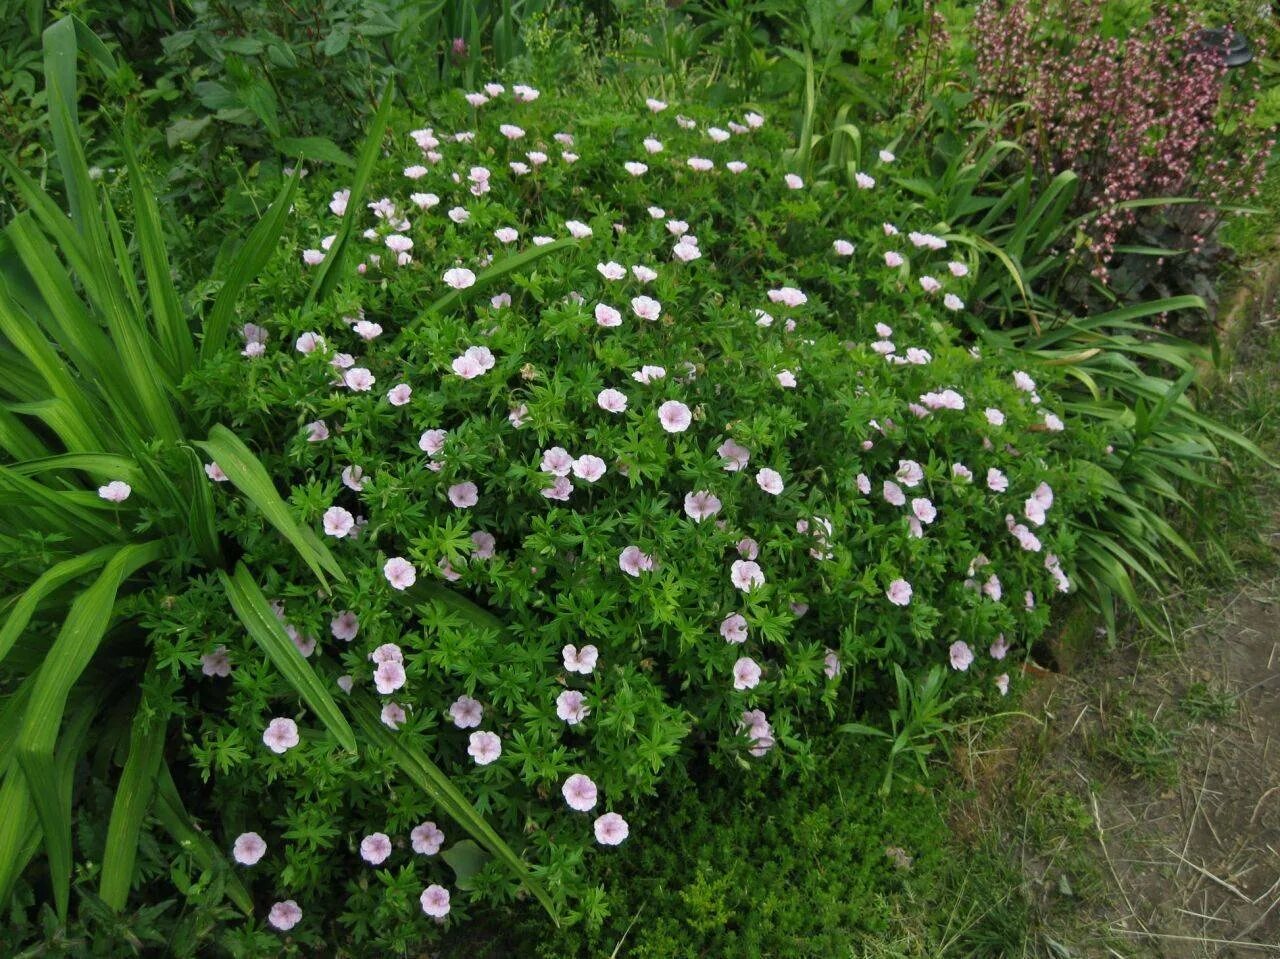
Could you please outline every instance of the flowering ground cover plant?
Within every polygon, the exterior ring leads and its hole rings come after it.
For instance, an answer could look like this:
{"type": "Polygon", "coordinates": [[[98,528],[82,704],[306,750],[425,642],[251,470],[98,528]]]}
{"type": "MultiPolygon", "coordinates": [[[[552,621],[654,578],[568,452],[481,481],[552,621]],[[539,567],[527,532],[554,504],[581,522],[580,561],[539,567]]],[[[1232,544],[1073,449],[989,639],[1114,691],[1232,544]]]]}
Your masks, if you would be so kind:
{"type": "Polygon", "coordinates": [[[296,699],[243,629],[195,581],[150,610],[154,642],[192,675],[187,738],[206,793],[195,805],[239,865],[262,907],[244,942],[278,934],[304,950],[337,936],[398,951],[466,918],[474,902],[521,896],[519,880],[465,839],[432,796],[403,780],[403,749],[431,757],[530,863],[569,921],[599,922],[605,904],[592,875],[660,834],[644,813],[666,770],[699,754],[746,777],[813,763],[806,736],[853,715],[896,665],[909,671],[941,664],[978,690],[1005,693],[1015,672],[1007,660],[1044,630],[1050,598],[1071,588],[1072,518],[1097,495],[1086,463],[1110,456],[1107,435],[1078,436],[1052,394],[1054,373],[963,345],[951,321],[980,265],[890,185],[896,157],[887,149],[870,152],[852,190],[805,182],[778,162],[788,139],[761,114],[646,101],[558,102],[530,87],[493,85],[439,105],[430,122],[399,122],[366,198],[340,181],[296,198],[292,243],[268,269],[236,344],[195,373],[191,398],[256,441],[299,517],[327,542],[348,576],[322,593],[252,513],[227,502],[227,525],[297,648],[340,696],[376,705],[382,723],[359,723],[360,756],[344,752],[296,699]],[[338,293],[317,306],[307,296],[317,270],[334,275],[338,293]]]}

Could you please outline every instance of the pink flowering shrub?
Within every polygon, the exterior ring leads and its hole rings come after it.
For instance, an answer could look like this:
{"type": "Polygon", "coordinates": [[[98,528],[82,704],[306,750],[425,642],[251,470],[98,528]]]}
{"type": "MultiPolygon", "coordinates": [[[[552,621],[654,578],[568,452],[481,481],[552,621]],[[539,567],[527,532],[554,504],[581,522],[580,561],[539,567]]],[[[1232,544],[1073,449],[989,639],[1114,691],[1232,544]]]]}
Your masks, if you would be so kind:
{"type": "MultiPolygon", "coordinates": [[[[255,438],[303,521],[331,546],[350,576],[325,596],[225,488],[231,529],[300,650],[341,696],[377,700],[385,726],[433,759],[526,858],[572,920],[600,919],[596,876],[636,845],[665,840],[645,810],[668,769],[703,754],[741,775],[811,761],[805,741],[876,689],[890,667],[953,666],[954,681],[997,696],[1007,688],[1013,660],[1045,627],[1051,597],[1070,588],[1073,518],[1095,495],[1077,460],[1101,457],[1107,436],[1077,436],[1052,391],[1056,374],[962,347],[952,322],[981,263],[929,230],[933,221],[892,188],[885,152],[856,191],[785,179],[786,136],[757,114],[627,102],[567,102],[492,88],[478,111],[459,95],[434,113],[433,129],[401,122],[359,217],[340,295],[318,308],[302,305],[347,201],[346,184],[313,175],[297,201],[292,243],[268,272],[243,340],[199,373],[191,395],[255,438]]],[[[249,850],[243,878],[296,943],[320,945],[339,921],[355,940],[399,951],[466,917],[478,900],[506,901],[518,886],[498,862],[475,868],[459,827],[368,744],[351,757],[326,736],[248,637],[194,588],[178,601],[189,660],[203,663],[187,731],[208,794],[195,805],[223,846],[249,850]]]]}
{"type": "MultiPolygon", "coordinates": [[[[1103,277],[1118,245],[1133,238],[1133,228],[1145,210],[1132,202],[1185,195],[1210,206],[1257,197],[1275,138],[1246,121],[1256,108],[1257,84],[1229,78],[1220,52],[1204,48],[1197,39],[1198,25],[1181,5],[1159,5],[1147,20],[1121,36],[1106,21],[1109,4],[1097,0],[1073,4],[1056,0],[1015,0],[1009,4],[987,0],[978,9],[970,32],[976,61],[978,106],[994,114],[1019,101],[1027,105],[1026,115],[1008,114],[1004,133],[1025,142],[1031,162],[1047,177],[1070,169],[1081,176],[1075,212],[1096,214],[1086,225],[1095,274],[1103,277]]],[[[1201,206],[1164,210],[1182,235],[1158,245],[1201,248],[1216,221],[1212,208],[1201,206]]]]}

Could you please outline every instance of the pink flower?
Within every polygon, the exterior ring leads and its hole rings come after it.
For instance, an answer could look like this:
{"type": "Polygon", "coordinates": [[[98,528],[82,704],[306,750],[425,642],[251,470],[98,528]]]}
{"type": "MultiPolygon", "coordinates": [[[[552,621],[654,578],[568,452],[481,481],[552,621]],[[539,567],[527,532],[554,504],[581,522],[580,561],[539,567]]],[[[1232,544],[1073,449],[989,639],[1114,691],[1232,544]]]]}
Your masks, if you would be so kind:
{"type": "Polygon", "coordinates": [[[797,384],[796,376],[789,370],[784,370],[775,375],[779,385],[785,388],[795,388],[797,384]]]}
{"type": "Polygon", "coordinates": [[[949,647],[949,657],[952,668],[959,671],[966,671],[974,660],[973,652],[964,641],[956,641],[949,647]]]}
{"type": "Polygon", "coordinates": [[[747,165],[745,162],[734,160],[736,161],[728,161],[725,165],[730,172],[736,174],[740,174],[747,169],[747,165]]]}
{"type": "Polygon", "coordinates": [[[929,499],[925,498],[913,498],[911,502],[911,509],[916,518],[922,523],[927,524],[933,522],[937,515],[937,510],[929,499]]]}
{"type": "Polygon", "coordinates": [[[363,859],[373,865],[380,865],[389,857],[392,851],[392,846],[389,836],[381,832],[371,834],[363,838],[360,845],[360,852],[363,859]]]}
{"type": "Polygon", "coordinates": [[[564,646],[562,650],[562,656],[565,669],[570,672],[586,675],[593,671],[598,661],[598,649],[593,645],[586,645],[580,650],[574,645],[570,644],[564,646]]]}
{"type": "Polygon", "coordinates": [[[502,749],[501,741],[495,733],[486,731],[472,732],[469,739],[468,754],[472,756],[477,765],[488,765],[494,762],[500,757],[502,749]]]}
{"type": "Polygon", "coordinates": [[[348,189],[333,192],[329,207],[334,215],[341,216],[345,214],[350,195],[350,189],[348,189]]]}
{"type": "Polygon", "coordinates": [[[667,109],[667,103],[663,101],[652,98],[648,98],[645,102],[648,109],[655,113],[658,113],[667,109]]]}
{"type": "Polygon", "coordinates": [[[387,394],[388,402],[392,405],[398,407],[406,405],[410,402],[412,391],[410,386],[404,383],[395,385],[387,394]]]}
{"type": "Polygon", "coordinates": [[[326,534],[338,538],[346,537],[351,531],[355,522],[353,515],[345,508],[334,506],[328,509],[323,515],[323,527],[326,534]]]}
{"type": "Polygon", "coordinates": [[[403,687],[406,681],[406,674],[402,663],[392,660],[379,662],[374,672],[374,682],[378,692],[383,695],[387,695],[403,687]]]}
{"type": "Polygon", "coordinates": [[[431,884],[421,893],[420,900],[422,911],[428,916],[439,919],[446,917],[450,910],[450,894],[448,890],[437,884],[431,884]]]}
{"type": "Polygon", "coordinates": [[[552,487],[541,490],[541,494],[547,499],[559,501],[567,501],[569,498],[574,488],[572,482],[566,477],[561,476],[556,478],[552,487]]]}
{"type": "Polygon", "coordinates": [[[201,656],[202,674],[206,676],[226,678],[231,673],[231,666],[226,645],[220,645],[211,652],[201,656]]]}
{"type": "Polygon", "coordinates": [[[727,643],[740,644],[745,642],[748,636],[748,623],[741,614],[735,613],[725,618],[720,625],[720,633],[727,643]]]}
{"type": "Polygon", "coordinates": [[[902,255],[896,251],[889,251],[885,253],[884,258],[886,265],[891,268],[896,268],[902,266],[905,261],[902,255]]]}
{"type": "Polygon", "coordinates": [[[601,409],[613,413],[619,413],[624,412],[627,406],[627,396],[616,389],[606,388],[597,395],[597,404],[601,409]]]}
{"type": "Polygon", "coordinates": [[[642,162],[632,161],[627,161],[623,165],[626,172],[635,177],[639,177],[648,171],[648,166],[642,162]]]}
{"type": "Polygon", "coordinates": [[[759,547],[757,541],[749,537],[744,537],[737,542],[736,547],[742,559],[754,560],[758,557],[759,551],[759,547]]]}
{"type": "Polygon", "coordinates": [[[416,580],[416,571],[410,562],[401,557],[392,557],[384,565],[383,574],[394,589],[403,590],[412,586],[416,580]]]}
{"type": "Polygon", "coordinates": [[[541,471],[557,476],[563,477],[568,475],[572,469],[574,460],[572,456],[561,447],[557,446],[544,450],[540,466],[541,471]]]}
{"type": "Polygon", "coordinates": [[[654,565],[652,557],[644,553],[636,545],[629,545],[622,550],[619,560],[619,565],[623,572],[636,578],[643,572],[652,570],[654,565]]]}
{"type": "Polygon", "coordinates": [[[626,271],[624,267],[613,261],[598,264],[597,269],[603,278],[607,280],[615,281],[623,279],[626,275],[626,271]]]}
{"type": "Polygon", "coordinates": [[[471,379],[481,375],[495,366],[496,360],[489,348],[482,346],[472,346],[452,362],[453,371],[464,379],[471,379]]]}
{"type": "Polygon", "coordinates": [[[1014,371],[1013,376],[1015,386],[1020,390],[1030,393],[1036,391],[1036,383],[1029,375],[1022,371],[1014,371]]]}
{"type": "Polygon", "coordinates": [[[670,433],[682,432],[687,430],[692,420],[692,413],[685,404],[678,401],[670,400],[659,406],[658,417],[664,430],[670,433]]]}
{"type": "Polygon", "coordinates": [[[583,239],[593,236],[593,230],[586,224],[576,220],[567,220],[565,226],[569,233],[576,239],[583,239]]]}
{"type": "Polygon", "coordinates": [[[834,650],[827,649],[824,659],[824,675],[829,679],[835,679],[840,675],[841,669],[841,665],[838,654],[834,650]]]}
{"type": "Polygon", "coordinates": [[[765,755],[775,744],[772,728],[763,710],[756,709],[744,711],[741,718],[739,728],[745,732],[751,741],[749,749],[750,754],[757,757],[765,755]]]}
{"type": "Polygon", "coordinates": [[[566,802],[570,808],[576,811],[588,811],[594,808],[597,802],[597,788],[595,783],[587,776],[579,772],[568,777],[562,787],[562,792],[566,802]]]}
{"type": "Polygon", "coordinates": [[[410,832],[411,846],[414,852],[419,855],[434,855],[439,852],[445,839],[445,835],[434,822],[429,821],[421,823],[410,832]]]}
{"type": "Polygon", "coordinates": [[[598,325],[605,328],[611,328],[620,326],[622,322],[622,315],[618,310],[605,304],[601,303],[596,305],[594,312],[595,317],[598,325]]]}
{"type": "Polygon", "coordinates": [[[731,580],[734,586],[740,590],[746,593],[765,584],[765,577],[759,565],[753,561],[735,560],[731,567],[731,580]]]}
{"type": "Polygon", "coordinates": [[[344,383],[351,390],[357,392],[366,392],[370,390],[375,382],[375,378],[368,369],[356,367],[346,371],[344,375],[344,383]]]}
{"type": "Polygon", "coordinates": [[[952,475],[956,478],[967,482],[971,482],[973,478],[973,474],[971,470],[963,464],[957,462],[952,465],[952,475]]]}
{"type": "Polygon", "coordinates": [[[684,499],[684,509],[687,515],[695,521],[699,522],[718,513],[722,506],[721,501],[710,492],[705,490],[688,493],[684,499]]]}
{"type": "Polygon", "coordinates": [[[665,378],[666,372],[663,367],[651,365],[643,365],[641,369],[632,373],[632,378],[638,382],[646,385],[655,380],[665,378]]]}
{"type": "Polygon", "coordinates": [[[638,282],[645,283],[651,282],[657,278],[658,274],[655,270],[646,266],[637,264],[631,267],[631,271],[633,276],[638,282]]]}
{"type": "Polygon", "coordinates": [[[119,480],[114,480],[103,486],[99,487],[98,494],[101,499],[111,502],[118,503],[124,502],[131,494],[132,490],[129,484],[119,480]]]}
{"type": "Polygon", "coordinates": [[[725,471],[733,472],[745,470],[750,456],[749,450],[739,444],[732,439],[728,439],[717,448],[717,453],[724,461],[723,467],[725,471]]]}
{"type": "Polygon", "coordinates": [[[420,449],[432,456],[439,454],[442,450],[447,436],[447,431],[440,429],[430,429],[422,433],[418,444],[420,449]]]}
{"type": "Polygon", "coordinates": [[[761,668],[752,658],[742,657],[735,662],[733,668],[734,686],[735,690],[745,690],[755,688],[761,680],[761,668]]]}
{"type": "Polygon", "coordinates": [[[299,743],[300,739],[297,725],[291,718],[273,718],[262,735],[263,741],[275,754],[282,754],[299,743]]]}
{"type": "Polygon", "coordinates": [[[588,454],[573,460],[572,471],[575,476],[588,482],[593,483],[600,479],[606,472],[606,465],[604,460],[597,456],[588,454]]]}
{"type": "Polygon", "coordinates": [[[214,482],[227,482],[228,478],[216,462],[212,462],[204,465],[204,470],[208,478],[214,482]]]}
{"type": "Polygon", "coordinates": [[[964,301],[959,297],[953,293],[946,293],[943,298],[943,304],[946,309],[953,311],[958,311],[964,309],[965,305],[964,301]]]}
{"type": "Polygon", "coordinates": [[[994,682],[1001,695],[1004,696],[1008,694],[1010,679],[1009,674],[1005,673],[995,678],[994,682]]]}
{"type": "Polygon", "coordinates": [[[233,857],[238,864],[246,866],[251,866],[256,864],[261,860],[267,849],[267,844],[257,832],[246,832],[238,836],[233,845],[233,857]]]}
{"type": "Polygon", "coordinates": [[[396,730],[408,719],[405,710],[399,705],[393,702],[388,702],[383,705],[380,714],[380,718],[382,722],[392,730],[396,730]]]}
{"type": "Polygon", "coordinates": [[[1003,660],[1007,654],[1009,647],[1006,638],[1002,632],[993,643],[989,646],[989,653],[992,658],[996,660],[1003,660]]]}
{"type": "Polygon", "coordinates": [[[615,846],[620,844],[629,836],[629,827],[625,820],[618,814],[610,812],[603,815],[596,819],[594,823],[594,831],[596,839],[600,844],[615,846]]]}
{"type": "Polygon", "coordinates": [[[462,729],[479,727],[483,717],[483,708],[479,702],[470,696],[462,695],[449,708],[448,712],[455,726],[462,729]]]}
{"type": "Polygon", "coordinates": [[[476,276],[470,269],[458,267],[445,271],[442,278],[444,283],[454,289],[459,290],[465,289],[474,285],[476,281],[476,276]]]}
{"type": "Polygon", "coordinates": [[[520,404],[509,411],[508,419],[513,428],[519,428],[523,425],[528,414],[528,407],[524,404],[520,404]]]}
{"type": "Polygon", "coordinates": [[[766,492],[772,495],[780,495],[784,488],[784,484],[781,475],[771,468],[761,468],[756,475],[756,482],[759,487],[766,492]]]}
{"type": "Polygon", "coordinates": [[[557,716],[571,726],[579,723],[590,713],[590,709],[585,703],[585,698],[582,692],[575,690],[565,690],[558,695],[556,702],[557,716]]]}
{"type": "Polygon", "coordinates": [[[447,494],[452,505],[458,508],[469,508],[478,502],[478,490],[474,483],[468,481],[451,486],[448,490],[447,494]]]}
{"type": "Polygon", "coordinates": [[[807,297],[801,290],[791,287],[783,287],[766,291],[770,302],[779,303],[793,308],[801,306],[807,303],[807,297]]]}
{"type": "Polygon", "coordinates": [[[708,158],[694,157],[689,157],[686,164],[692,169],[698,172],[707,172],[714,168],[714,162],[708,158]]]}
{"type": "Polygon", "coordinates": [[[892,581],[886,593],[886,595],[890,602],[896,605],[905,606],[909,604],[912,597],[912,586],[906,581],[900,578],[892,581]]]}
{"type": "Polygon", "coordinates": [[[987,484],[990,490],[997,492],[1005,492],[1008,488],[1008,479],[1002,471],[993,467],[987,471],[987,484]]]}
{"type": "Polygon", "coordinates": [[[856,172],[855,177],[856,185],[861,189],[867,190],[874,188],[876,182],[874,178],[867,174],[862,172],[856,172]]]}
{"type": "Polygon", "coordinates": [[[899,485],[891,481],[884,481],[882,494],[885,500],[891,505],[900,507],[906,504],[906,496],[899,485]]]}
{"type": "Polygon", "coordinates": [[[473,555],[478,559],[491,559],[495,554],[496,541],[493,535],[484,531],[477,531],[472,533],[470,538],[473,545],[473,555]]]}
{"type": "Polygon", "coordinates": [[[631,306],[633,311],[639,318],[655,322],[661,316],[661,303],[647,296],[636,296],[631,301],[631,306]]]}
{"type": "Polygon", "coordinates": [[[784,176],[784,182],[789,189],[796,190],[800,189],[804,187],[804,182],[802,178],[794,174],[789,173],[784,176]]]}
{"type": "Polygon", "coordinates": [[[296,926],[302,917],[302,912],[295,900],[285,900],[273,904],[268,915],[268,923],[280,931],[287,931],[296,926]]]}

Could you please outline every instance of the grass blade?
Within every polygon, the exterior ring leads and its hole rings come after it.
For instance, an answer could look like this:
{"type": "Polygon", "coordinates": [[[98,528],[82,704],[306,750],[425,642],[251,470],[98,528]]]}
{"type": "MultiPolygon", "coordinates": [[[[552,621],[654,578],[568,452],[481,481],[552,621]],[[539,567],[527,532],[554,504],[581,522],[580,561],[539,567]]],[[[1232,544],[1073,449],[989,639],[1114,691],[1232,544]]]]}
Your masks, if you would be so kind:
{"type": "Polygon", "coordinates": [[[474,284],[464,290],[452,290],[439,298],[427,307],[426,315],[439,314],[454,308],[460,303],[468,301],[486,288],[509,274],[520,270],[541,258],[575,244],[577,241],[572,238],[563,238],[552,243],[541,246],[535,246],[503,259],[478,275],[474,284]]]}
{"type": "Polygon", "coordinates": [[[298,650],[271,609],[261,590],[243,563],[238,563],[231,576],[219,570],[220,578],[233,608],[248,632],[310,709],[344,749],[354,753],[358,750],[354,733],[327,688],[298,650]]]}
{"type": "Polygon", "coordinates": [[[97,548],[72,559],[66,560],[51,567],[32,583],[14,606],[0,631],[0,663],[3,660],[27,626],[32,616],[46,598],[65,585],[105,564],[120,548],[113,545],[97,548]]]}
{"type": "Polygon", "coordinates": [[[115,794],[102,862],[99,895],[109,907],[118,911],[124,909],[131,886],[140,832],[151,801],[163,752],[165,724],[161,715],[150,711],[145,701],[139,705],[133,721],[129,753],[115,794]]]}
{"type": "Polygon", "coordinates": [[[298,525],[284,500],[279,496],[265,468],[248,447],[231,431],[219,424],[210,431],[209,440],[194,443],[217,463],[231,482],[254,503],[264,516],[292,545],[327,590],[328,584],[323,571],[328,571],[336,580],[344,581],[346,577],[335,558],[310,530],[298,525]]]}

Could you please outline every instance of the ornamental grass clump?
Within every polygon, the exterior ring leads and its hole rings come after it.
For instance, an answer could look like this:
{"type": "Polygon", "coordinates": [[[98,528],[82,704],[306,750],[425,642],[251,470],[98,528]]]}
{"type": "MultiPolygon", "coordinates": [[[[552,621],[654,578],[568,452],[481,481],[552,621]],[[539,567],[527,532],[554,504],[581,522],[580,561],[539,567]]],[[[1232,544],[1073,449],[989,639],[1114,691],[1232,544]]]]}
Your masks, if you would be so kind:
{"type": "Polygon", "coordinates": [[[437,105],[429,123],[396,122],[361,204],[350,184],[313,175],[296,201],[290,240],[245,311],[241,340],[191,377],[191,399],[254,439],[300,519],[331,549],[347,577],[321,593],[252,514],[226,504],[227,529],[274,601],[275,617],[309,665],[358,716],[359,757],[340,751],[229,615],[202,602],[201,581],[177,588],[153,614],[154,638],[187,666],[190,707],[184,731],[200,783],[194,805],[238,862],[260,905],[255,935],[284,935],[305,950],[342,934],[393,951],[434,938],[474,910],[521,894],[519,876],[465,839],[404,756],[428,756],[531,866],[564,920],[598,922],[604,907],[597,877],[638,844],[671,841],[645,813],[668,770],[704,756],[733,776],[813,763],[808,737],[858,713],[894,670],[944,667],[965,687],[999,697],[1017,677],[1013,662],[1045,627],[1050,600],[1072,588],[1073,516],[1096,495],[1075,463],[1107,456],[1107,435],[1078,436],[1054,394],[1055,371],[961,345],[953,322],[982,263],[939,233],[891,186],[893,154],[883,150],[849,190],[792,176],[778,161],[789,139],[758,112],[602,98],[586,103],[495,84],[437,105]],[[336,278],[333,297],[309,303],[318,270],[336,278]]]}

